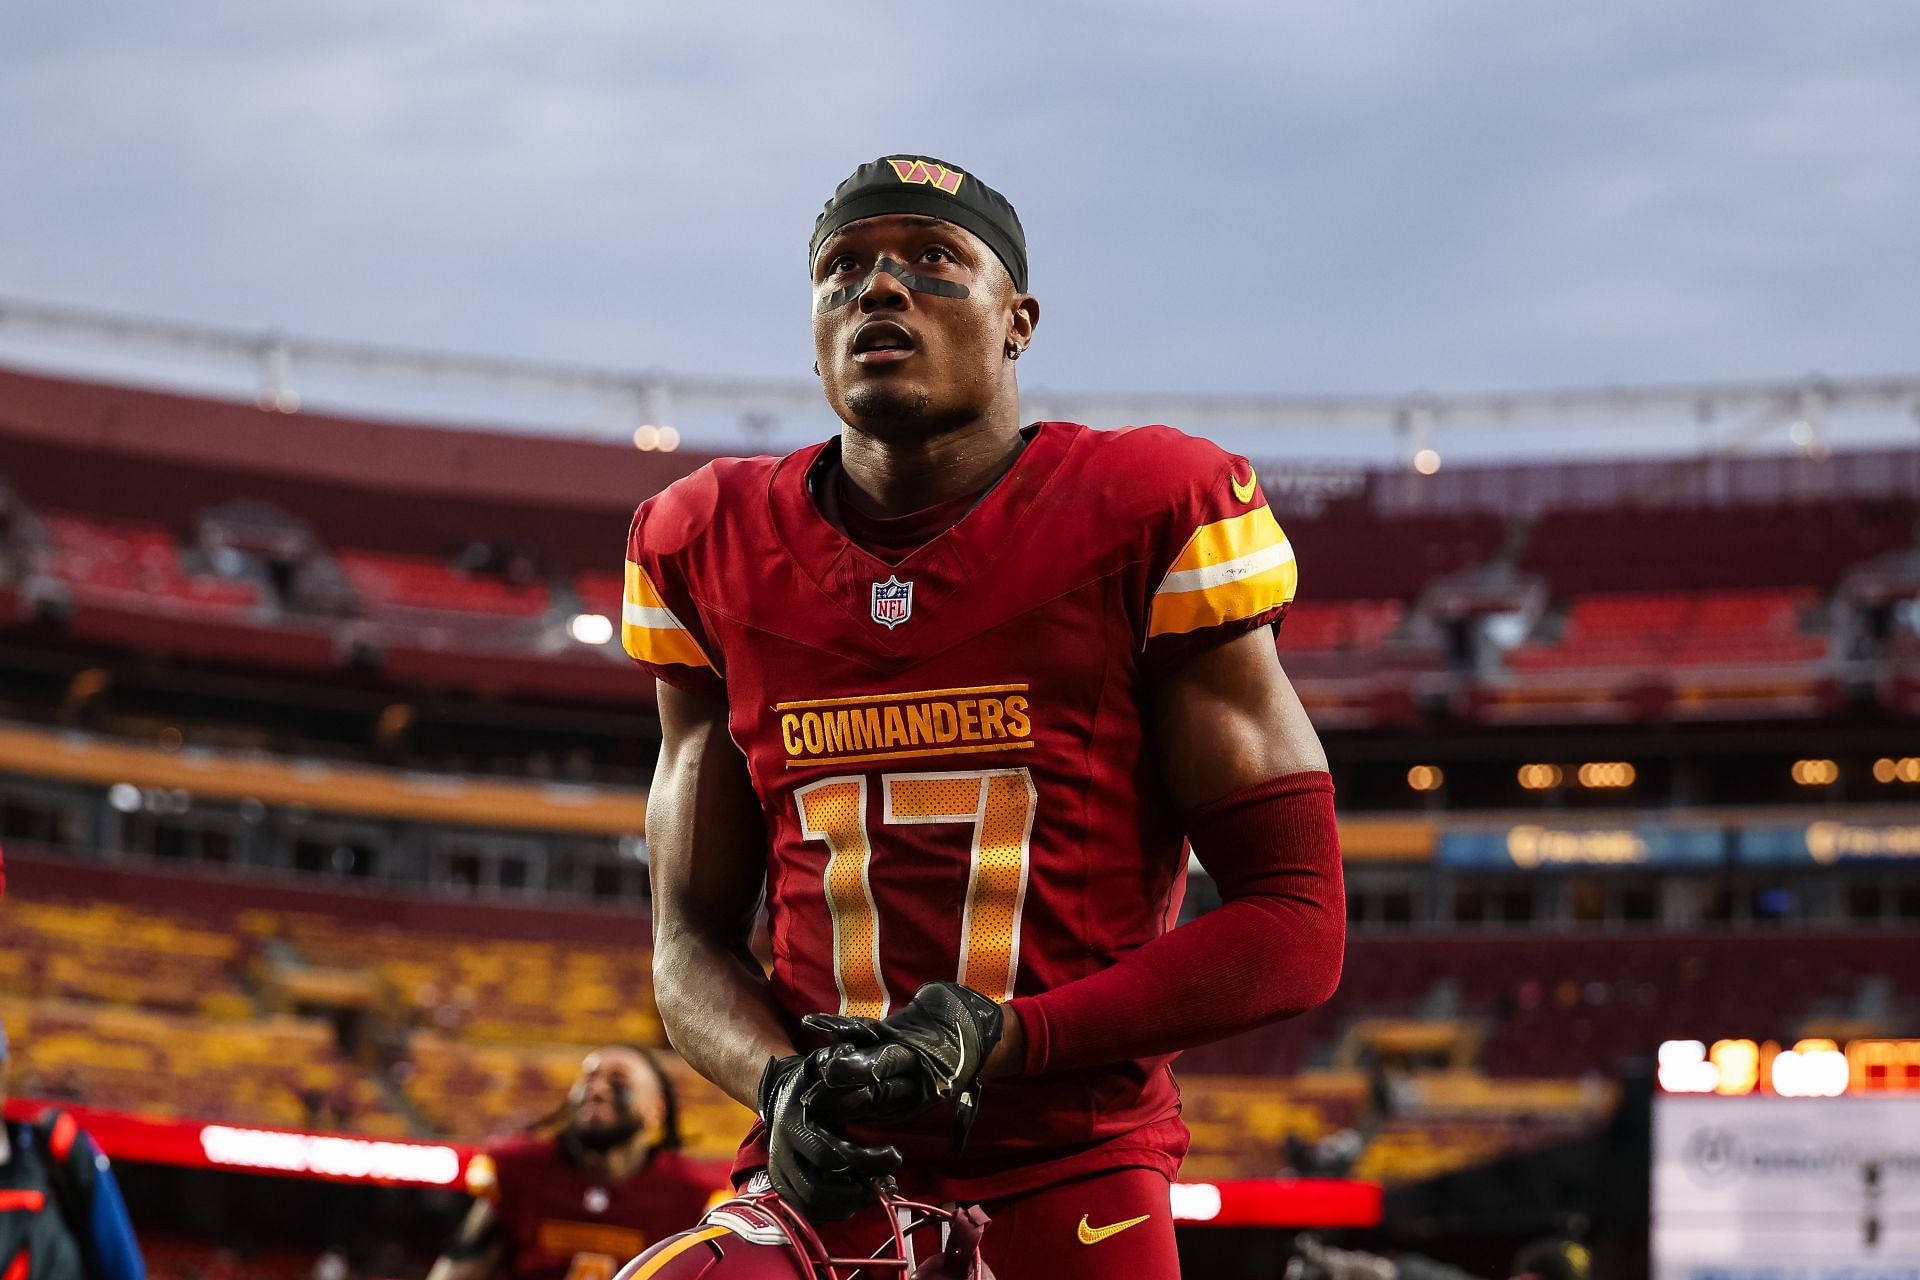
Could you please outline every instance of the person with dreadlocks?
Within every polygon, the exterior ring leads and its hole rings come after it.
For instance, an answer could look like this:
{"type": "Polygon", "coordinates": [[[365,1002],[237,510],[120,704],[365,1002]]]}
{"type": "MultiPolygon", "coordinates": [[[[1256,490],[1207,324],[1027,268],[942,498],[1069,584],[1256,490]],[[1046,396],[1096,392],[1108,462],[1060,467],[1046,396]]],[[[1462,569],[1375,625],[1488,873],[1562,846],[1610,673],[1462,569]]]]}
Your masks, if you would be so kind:
{"type": "Polygon", "coordinates": [[[656,1241],[693,1224],[704,1211],[716,1186],[681,1157],[677,1107],[671,1082],[650,1052],[636,1046],[609,1045],[588,1053],[566,1101],[523,1136],[492,1144],[469,1165],[468,1189],[476,1201],[430,1274],[429,1280],[608,1280],[623,1263],[656,1241]]]}

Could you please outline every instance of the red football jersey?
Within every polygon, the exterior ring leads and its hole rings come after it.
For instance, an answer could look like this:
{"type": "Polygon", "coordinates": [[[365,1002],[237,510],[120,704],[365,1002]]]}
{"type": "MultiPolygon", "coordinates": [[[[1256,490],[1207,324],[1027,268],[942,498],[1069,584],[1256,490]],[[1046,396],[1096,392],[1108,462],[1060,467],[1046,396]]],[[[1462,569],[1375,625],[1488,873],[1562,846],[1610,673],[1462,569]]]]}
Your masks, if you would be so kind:
{"type": "Polygon", "coordinates": [[[619,1267],[659,1239],[696,1225],[716,1190],[711,1179],[699,1175],[676,1151],[655,1151],[645,1166],[619,1183],[594,1181],[563,1149],[558,1139],[514,1139],[493,1145],[470,1163],[468,1178],[469,1193],[492,1201],[503,1245],[506,1273],[515,1280],[609,1280],[619,1267]]]}
{"type": "MultiPolygon", "coordinates": [[[[1277,620],[1297,582],[1293,556],[1246,460],[1164,426],[1104,432],[1058,421],[1037,425],[1009,472],[955,526],[893,565],[869,555],[820,514],[807,479],[829,442],[786,457],[715,462],[641,505],[630,529],[622,639],[629,654],[663,681],[722,693],[766,818],[773,993],[794,1022],[810,1011],[882,1016],[929,980],[956,979],[998,1000],[1045,991],[1107,967],[1172,926],[1185,883],[1184,837],[1146,738],[1154,675],[1200,634],[1236,634],[1277,620]]],[[[953,1159],[951,1115],[940,1111],[884,1135],[909,1158],[903,1188],[941,1199],[992,1198],[1101,1168],[1144,1164],[1174,1174],[1188,1141],[1167,1057],[989,1083],[965,1155],[953,1159]]],[[[740,1151],[739,1168],[765,1162],[757,1128],[740,1151]]]]}

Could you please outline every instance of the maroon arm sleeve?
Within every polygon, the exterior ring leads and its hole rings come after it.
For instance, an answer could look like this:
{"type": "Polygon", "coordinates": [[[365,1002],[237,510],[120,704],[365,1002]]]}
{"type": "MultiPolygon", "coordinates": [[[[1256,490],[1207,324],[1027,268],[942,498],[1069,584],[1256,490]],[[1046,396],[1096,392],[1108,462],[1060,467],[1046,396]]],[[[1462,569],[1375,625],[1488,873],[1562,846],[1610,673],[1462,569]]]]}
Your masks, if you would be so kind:
{"type": "Polygon", "coordinates": [[[1346,910],[1331,779],[1325,772],[1300,772],[1263,781],[1191,812],[1186,822],[1193,849],[1221,892],[1223,906],[1144,945],[1109,968],[1038,995],[1018,997],[1009,1003],[1026,1032],[1025,1073],[1034,1074],[1172,1053],[1303,1012],[1328,1000],[1338,984],[1344,951],[1346,910]]]}

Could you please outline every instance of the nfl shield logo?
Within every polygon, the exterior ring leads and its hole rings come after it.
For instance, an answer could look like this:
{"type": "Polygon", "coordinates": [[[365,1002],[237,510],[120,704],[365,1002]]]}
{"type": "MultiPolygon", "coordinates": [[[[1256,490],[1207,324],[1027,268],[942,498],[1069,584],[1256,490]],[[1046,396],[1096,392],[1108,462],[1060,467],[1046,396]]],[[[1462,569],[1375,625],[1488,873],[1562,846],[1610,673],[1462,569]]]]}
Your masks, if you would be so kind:
{"type": "Polygon", "coordinates": [[[903,582],[893,575],[884,583],[874,583],[872,587],[872,619],[890,630],[907,621],[911,615],[913,585],[911,581],[903,582]]]}

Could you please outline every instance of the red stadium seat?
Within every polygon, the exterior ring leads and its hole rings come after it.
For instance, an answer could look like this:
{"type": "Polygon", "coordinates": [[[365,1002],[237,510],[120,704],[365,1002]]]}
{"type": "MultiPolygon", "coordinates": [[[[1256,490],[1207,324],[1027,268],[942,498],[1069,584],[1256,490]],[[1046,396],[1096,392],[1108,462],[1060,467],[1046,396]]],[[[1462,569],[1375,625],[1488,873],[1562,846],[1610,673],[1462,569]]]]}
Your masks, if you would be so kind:
{"type": "Polygon", "coordinates": [[[1805,664],[1825,656],[1828,645],[1825,637],[1801,632],[1801,619],[1812,613],[1817,597],[1810,589],[1767,589],[1750,591],[1633,593],[1587,596],[1575,600],[1568,609],[1559,641],[1525,645],[1509,654],[1509,666],[1520,672],[1644,668],[1655,671],[1717,665],[1805,664]]]}
{"type": "Polygon", "coordinates": [[[50,539],[44,570],[89,595],[134,595],[159,604],[159,611],[226,612],[247,611],[259,603],[258,588],[251,582],[203,574],[190,574],[183,568],[180,547],[170,531],[163,526],[100,519],[68,513],[42,512],[40,517],[50,539]]]}
{"type": "Polygon", "coordinates": [[[339,565],[371,613],[392,610],[438,610],[535,618],[547,610],[550,599],[544,585],[514,584],[495,577],[461,574],[440,561],[427,557],[358,550],[341,550],[335,555],[339,565]]]}

